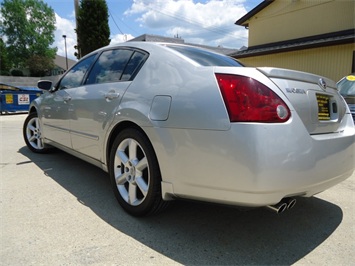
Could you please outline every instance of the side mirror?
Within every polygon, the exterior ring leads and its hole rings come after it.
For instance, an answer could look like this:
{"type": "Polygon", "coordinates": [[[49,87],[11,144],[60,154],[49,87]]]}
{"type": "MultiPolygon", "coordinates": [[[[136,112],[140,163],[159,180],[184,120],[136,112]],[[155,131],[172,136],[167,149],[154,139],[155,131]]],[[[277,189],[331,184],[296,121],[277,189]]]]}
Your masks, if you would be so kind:
{"type": "Polygon", "coordinates": [[[48,91],[52,88],[52,81],[46,80],[40,80],[39,82],[38,80],[37,87],[40,89],[48,91]]]}

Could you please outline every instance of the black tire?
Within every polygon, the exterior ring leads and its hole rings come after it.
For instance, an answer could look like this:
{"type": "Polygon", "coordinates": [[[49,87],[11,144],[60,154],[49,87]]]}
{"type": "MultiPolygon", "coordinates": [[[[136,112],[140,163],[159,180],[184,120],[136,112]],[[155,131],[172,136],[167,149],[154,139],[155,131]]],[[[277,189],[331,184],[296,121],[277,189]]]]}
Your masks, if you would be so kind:
{"type": "Polygon", "coordinates": [[[27,146],[32,152],[39,153],[47,153],[48,151],[48,147],[44,144],[42,136],[42,129],[37,113],[30,113],[27,117],[24,123],[23,128],[23,135],[25,142],[27,146]]]}
{"type": "Polygon", "coordinates": [[[121,207],[128,213],[134,216],[144,216],[159,212],[166,208],[169,203],[162,200],[161,187],[161,175],[157,159],[155,153],[151,144],[147,137],[139,130],[133,128],[129,128],[120,132],[116,138],[111,149],[110,154],[109,169],[111,182],[114,193],[121,207]]]}

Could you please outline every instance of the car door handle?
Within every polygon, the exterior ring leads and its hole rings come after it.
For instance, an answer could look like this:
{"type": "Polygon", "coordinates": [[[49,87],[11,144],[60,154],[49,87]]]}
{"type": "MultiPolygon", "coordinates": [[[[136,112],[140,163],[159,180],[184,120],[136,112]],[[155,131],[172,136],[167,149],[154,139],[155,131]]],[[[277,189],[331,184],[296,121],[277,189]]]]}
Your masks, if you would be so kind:
{"type": "Polygon", "coordinates": [[[115,92],[109,92],[105,94],[105,99],[110,100],[112,100],[119,97],[119,93],[115,92]]]}

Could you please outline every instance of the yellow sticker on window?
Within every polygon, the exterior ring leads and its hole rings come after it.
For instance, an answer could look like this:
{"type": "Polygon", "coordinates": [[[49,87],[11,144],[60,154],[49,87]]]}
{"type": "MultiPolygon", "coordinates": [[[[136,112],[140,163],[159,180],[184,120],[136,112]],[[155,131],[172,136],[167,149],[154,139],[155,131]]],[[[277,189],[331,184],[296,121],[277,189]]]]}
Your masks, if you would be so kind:
{"type": "Polygon", "coordinates": [[[345,78],[350,81],[355,81],[355,76],[354,75],[350,75],[345,78]]]}

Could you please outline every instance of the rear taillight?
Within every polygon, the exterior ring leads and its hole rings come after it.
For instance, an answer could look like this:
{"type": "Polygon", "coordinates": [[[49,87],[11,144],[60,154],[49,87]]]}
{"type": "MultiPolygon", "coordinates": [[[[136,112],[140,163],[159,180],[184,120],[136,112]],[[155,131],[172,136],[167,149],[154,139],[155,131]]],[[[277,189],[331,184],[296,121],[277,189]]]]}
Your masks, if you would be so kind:
{"type": "Polygon", "coordinates": [[[251,78],[243,76],[228,74],[215,74],[225,103],[229,116],[231,122],[251,122],[274,123],[279,123],[286,122],[290,117],[290,110],[281,98],[269,88],[261,83],[251,78]]]}

